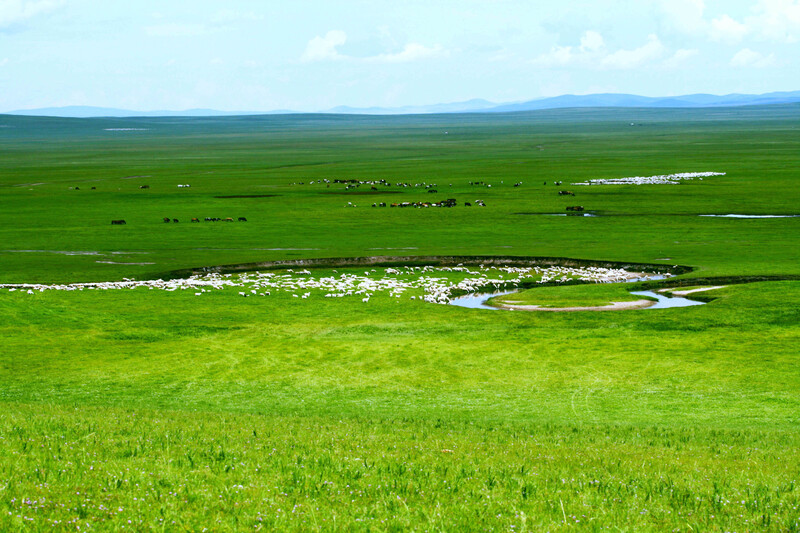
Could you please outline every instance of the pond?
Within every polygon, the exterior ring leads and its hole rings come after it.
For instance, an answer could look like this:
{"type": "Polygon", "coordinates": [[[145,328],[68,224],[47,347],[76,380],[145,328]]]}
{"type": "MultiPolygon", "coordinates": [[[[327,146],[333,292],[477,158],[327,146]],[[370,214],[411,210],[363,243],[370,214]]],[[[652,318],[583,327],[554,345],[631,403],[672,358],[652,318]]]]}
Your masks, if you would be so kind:
{"type": "MultiPolygon", "coordinates": [[[[516,289],[503,291],[479,293],[474,293],[454,298],[448,303],[451,305],[468,308],[477,309],[502,310],[514,310],[487,305],[487,301],[491,298],[516,293],[523,289],[516,289]]],[[[654,304],[646,307],[639,307],[635,309],[661,309],[704,305],[705,302],[696,301],[681,297],[671,297],[651,291],[632,291],[631,294],[658,299],[654,304]]]]}

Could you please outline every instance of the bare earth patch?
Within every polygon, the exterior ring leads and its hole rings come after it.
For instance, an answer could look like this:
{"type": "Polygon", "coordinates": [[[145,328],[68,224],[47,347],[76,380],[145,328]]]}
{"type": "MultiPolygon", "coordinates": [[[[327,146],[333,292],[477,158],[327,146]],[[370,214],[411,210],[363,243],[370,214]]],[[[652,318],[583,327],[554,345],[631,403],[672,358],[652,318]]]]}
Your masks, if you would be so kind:
{"type": "Polygon", "coordinates": [[[657,292],[664,293],[669,293],[674,296],[684,297],[692,293],[708,291],[718,289],[724,288],[727,286],[713,286],[709,287],[705,287],[693,289],[685,290],[681,290],[661,289],[657,292]]]}

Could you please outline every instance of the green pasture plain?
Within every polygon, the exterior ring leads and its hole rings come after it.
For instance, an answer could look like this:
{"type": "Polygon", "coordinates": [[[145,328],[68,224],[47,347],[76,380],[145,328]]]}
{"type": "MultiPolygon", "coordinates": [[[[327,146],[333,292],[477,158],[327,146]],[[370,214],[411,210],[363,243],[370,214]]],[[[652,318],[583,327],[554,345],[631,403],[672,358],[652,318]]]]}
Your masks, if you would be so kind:
{"type": "MultiPolygon", "coordinates": [[[[800,349],[800,280],[735,284],[697,296],[709,305],[682,309],[563,313],[471,310],[388,296],[301,299],[284,292],[244,299],[235,288],[201,294],[152,290],[0,292],[0,530],[240,531],[245,530],[504,530],[743,531],[800,529],[800,349]]],[[[59,119],[0,116],[0,283],[94,281],[168,276],[175,269],[280,259],[385,255],[521,255],[678,264],[696,269],[685,277],[800,275],[800,218],[720,219],[698,214],[799,214],[800,106],[775,107],[701,110],[571,110],[526,114],[399,117],[284,116],[210,119],[59,119]],[[674,186],[576,186],[582,180],[697,171],[728,173],[674,186]],[[367,179],[438,184],[436,195],[419,188],[308,185],[318,179],[367,179]],[[451,198],[460,202],[454,209],[371,208],[371,204],[451,198]],[[598,217],[548,216],[580,204],[598,217]],[[247,222],[188,222],[205,217],[247,217],[247,222]],[[558,197],[557,189],[574,190],[576,197],[558,197]],[[462,205],[484,199],[486,208],[462,205]]],[[[618,285],[540,288],[550,301],[615,300],[623,289],[618,285]]]]}
{"type": "Polygon", "coordinates": [[[797,169],[800,162],[797,106],[775,106],[760,109],[675,111],[634,110],[553,112],[532,114],[399,117],[283,116],[206,119],[54,119],[4,116],[0,121],[0,185],[1,281],[93,281],[126,277],[149,278],[180,268],[284,258],[414,254],[563,256],[596,259],[687,264],[709,274],[800,274],[800,254],[796,242],[800,219],[733,220],[697,217],[701,214],[800,214],[797,203],[797,169]],[[714,170],[728,175],[674,186],[571,186],[572,181],[714,170]],[[378,187],[379,191],[307,184],[313,180],[338,178],[438,184],[436,195],[419,188],[378,187]],[[457,198],[458,209],[371,209],[371,203],[433,200],[457,198]],[[568,205],[581,205],[599,217],[556,217],[539,215],[563,213],[568,205]],[[192,217],[247,217],[248,223],[189,223],[192,217]],[[123,252],[114,256],[65,256],[51,251],[123,252]],[[462,202],[484,199],[487,208],[465,208],[462,202]],[[575,189],[576,197],[558,197],[557,189],[575,189]],[[490,182],[492,188],[469,186],[470,181],[490,182]],[[178,218],[179,224],[163,224],[163,217],[178,218]],[[114,219],[125,219],[127,226],[111,226],[114,219]],[[97,261],[152,264],[126,266],[97,261]],[[359,207],[344,209],[348,201],[359,207]]]}

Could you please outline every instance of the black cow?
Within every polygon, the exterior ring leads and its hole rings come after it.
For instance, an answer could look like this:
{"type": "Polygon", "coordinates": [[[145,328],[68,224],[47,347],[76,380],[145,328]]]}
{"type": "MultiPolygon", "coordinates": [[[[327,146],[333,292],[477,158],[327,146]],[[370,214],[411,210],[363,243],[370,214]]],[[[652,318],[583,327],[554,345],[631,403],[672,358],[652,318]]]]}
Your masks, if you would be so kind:
{"type": "Polygon", "coordinates": [[[164,223],[169,223],[171,219],[168,217],[164,217],[163,220],[164,223]]]}
{"type": "Polygon", "coordinates": [[[113,225],[125,225],[127,221],[123,220],[112,220],[111,223],[113,225]]]}
{"type": "Polygon", "coordinates": [[[247,219],[244,217],[238,217],[238,221],[241,222],[247,222],[247,219]]]}
{"type": "Polygon", "coordinates": [[[577,212],[584,211],[584,207],[582,206],[569,206],[565,208],[568,211],[573,211],[577,212]]]}
{"type": "Polygon", "coordinates": [[[180,221],[177,219],[172,219],[173,224],[174,223],[178,223],[180,221]]]}

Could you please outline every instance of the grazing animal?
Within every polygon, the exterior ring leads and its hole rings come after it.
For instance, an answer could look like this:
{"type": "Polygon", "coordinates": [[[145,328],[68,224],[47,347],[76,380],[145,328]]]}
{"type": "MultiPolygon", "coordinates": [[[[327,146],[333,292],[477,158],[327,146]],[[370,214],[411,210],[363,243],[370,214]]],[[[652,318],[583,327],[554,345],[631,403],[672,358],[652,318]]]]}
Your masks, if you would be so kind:
{"type": "Polygon", "coordinates": [[[93,186],[92,185],[91,190],[96,190],[96,188],[97,187],[93,186]]]}
{"type": "Polygon", "coordinates": [[[113,225],[125,225],[127,221],[123,220],[112,220],[111,223],[113,225]]]}
{"type": "Polygon", "coordinates": [[[582,206],[569,206],[565,208],[568,211],[575,211],[577,212],[584,211],[584,207],[582,206]]]}
{"type": "Polygon", "coordinates": [[[171,219],[168,217],[164,217],[163,220],[164,223],[169,223],[171,219]]]}
{"type": "Polygon", "coordinates": [[[244,217],[238,217],[238,221],[241,222],[247,222],[247,219],[244,217]]]}
{"type": "Polygon", "coordinates": [[[233,218],[229,217],[228,217],[224,220],[227,222],[232,222],[233,220],[233,218]]]}
{"type": "Polygon", "coordinates": [[[469,202],[465,202],[464,206],[466,207],[470,207],[471,205],[471,203],[469,202]]]}
{"type": "Polygon", "coordinates": [[[575,196],[575,193],[571,191],[563,190],[562,190],[558,192],[559,196],[567,195],[574,196],[575,196]]]}
{"type": "Polygon", "coordinates": [[[197,218],[192,218],[191,221],[193,223],[197,222],[198,223],[201,221],[197,218]]]}
{"type": "Polygon", "coordinates": [[[149,189],[149,185],[141,185],[140,184],[139,189],[149,189]]]}
{"type": "Polygon", "coordinates": [[[437,193],[439,192],[435,189],[430,189],[429,188],[428,193],[437,193]]]}

